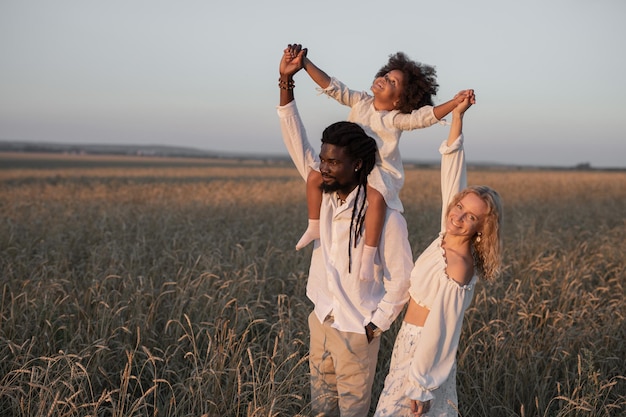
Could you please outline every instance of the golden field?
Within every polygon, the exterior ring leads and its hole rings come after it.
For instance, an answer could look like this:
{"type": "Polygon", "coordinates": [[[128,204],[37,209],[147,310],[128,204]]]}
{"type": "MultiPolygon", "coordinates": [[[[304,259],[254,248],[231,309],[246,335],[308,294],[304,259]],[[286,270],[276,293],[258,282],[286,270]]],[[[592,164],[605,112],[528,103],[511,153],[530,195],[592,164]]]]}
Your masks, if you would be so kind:
{"type": "MultiPolygon", "coordinates": [[[[219,160],[0,154],[0,416],[43,416],[309,416],[307,315],[312,307],[304,294],[311,248],[296,252],[293,248],[306,224],[305,184],[290,164],[219,160]]],[[[624,416],[626,410],[626,171],[484,170],[469,168],[469,183],[487,184],[500,191],[505,203],[505,273],[496,284],[480,283],[465,320],[458,358],[459,409],[462,416],[624,416]]],[[[415,257],[437,234],[440,209],[437,169],[410,168],[402,195],[415,257]]],[[[382,386],[399,321],[384,334],[372,409],[382,386]]]]}

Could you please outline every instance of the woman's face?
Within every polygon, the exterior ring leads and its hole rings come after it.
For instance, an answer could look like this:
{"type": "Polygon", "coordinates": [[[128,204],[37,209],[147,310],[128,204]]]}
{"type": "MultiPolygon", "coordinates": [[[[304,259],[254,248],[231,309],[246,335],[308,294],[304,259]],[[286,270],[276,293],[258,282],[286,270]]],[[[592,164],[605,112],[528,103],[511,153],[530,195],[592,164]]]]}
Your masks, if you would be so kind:
{"type": "Polygon", "coordinates": [[[489,210],[487,203],[475,193],[468,193],[454,205],[450,209],[447,216],[446,227],[446,233],[452,235],[473,237],[476,233],[481,231],[483,222],[487,215],[489,210]]]}

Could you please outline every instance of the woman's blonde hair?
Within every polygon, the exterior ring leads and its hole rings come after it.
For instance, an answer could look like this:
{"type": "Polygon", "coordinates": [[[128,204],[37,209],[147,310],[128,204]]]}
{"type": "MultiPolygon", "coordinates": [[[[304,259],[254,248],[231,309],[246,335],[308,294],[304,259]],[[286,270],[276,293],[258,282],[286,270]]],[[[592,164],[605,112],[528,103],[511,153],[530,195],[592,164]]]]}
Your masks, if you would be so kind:
{"type": "Polygon", "coordinates": [[[501,197],[496,191],[487,186],[469,186],[456,194],[448,207],[448,211],[460,201],[464,197],[468,194],[473,193],[483,200],[488,205],[488,212],[486,216],[482,221],[481,234],[475,235],[472,239],[472,252],[474,259],[475,266],[480,277],[487,281],[493,281],[500,275],[502,262],[502,253],[501,232],[503,212],[501,197]]]}

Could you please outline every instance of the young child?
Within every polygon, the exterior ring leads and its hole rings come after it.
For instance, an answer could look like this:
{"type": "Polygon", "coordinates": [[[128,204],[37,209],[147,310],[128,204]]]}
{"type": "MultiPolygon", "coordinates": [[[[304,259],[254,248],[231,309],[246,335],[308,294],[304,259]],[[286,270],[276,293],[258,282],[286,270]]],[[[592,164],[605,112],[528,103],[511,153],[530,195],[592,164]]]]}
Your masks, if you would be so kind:
{"type": "MultiPolygon", "coordinates": [[[[372,94],[362,91],[351,90],[335,78],[329,76],[307,57],[307,50],[296,44],[287,46],[284,52],[296,60],[301,59],[303,67],[322,92],[342,104],[352,107],[347,120],[358,124],[377,142],[379,153],[376,166],[368,178],[367,197],[368,207],[365,217],[365,244],[360,269],[360,278],[365,281],[373,280],[375,258],[387,207],[404,211],[398,194],[404,182],[404,172],[398,144],[402,131],[428,127],[438,122],[449,113],[465,98],[466,90],[461,91],[451,100],[433,108],[432,98],[438,91],[435,68],[410,60],[402,51],[390,56],[388,63],[378,71],[370,89],[372,94]]],[[[319,220],[322,177],[320,171],[312,170],[307,180],[307,203],[309,223],[307,229],[297,244],[295,249],[300,250],[319,237],[319,220]]]]}

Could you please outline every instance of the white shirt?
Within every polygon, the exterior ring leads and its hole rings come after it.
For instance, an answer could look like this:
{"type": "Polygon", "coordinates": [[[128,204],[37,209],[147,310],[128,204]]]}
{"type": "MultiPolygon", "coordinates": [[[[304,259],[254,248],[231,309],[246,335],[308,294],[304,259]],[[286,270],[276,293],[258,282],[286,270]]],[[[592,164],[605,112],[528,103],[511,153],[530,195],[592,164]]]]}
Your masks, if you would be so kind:
{"type": "Polygon", "coordinates": [[[403,207],[399,197],[399,193],[404,183],[404,171],[399,146],[399,142],[402,131],[414,130],[431,126],[439,121],[435,116],[433,106],[424,106],[409,113],[403,113],[398,110],[387,111],[374,109],[374,97],[364,91],[351,90],[344,84],[332,76],[329,85],[320,91],[335,99],[341,104],[352,107],[347,120],[358,124],[377,142],[378,152],[377,164],[368,178],[368,184],[382,194],[388,207],[403,212],[403,207]]]}
{"type": "MultiPolygon", "coordinates": [[[[382,330],[388,330],[408,300],[409,278],[413,265],[406,221],[399,211],[388,209],[376,258],[375,279],[369,283],[359,279],[360,262],[365,239],[359,238],[356,248],[352,247],[352,267],[350,273],[348,251],[351,216],[357,193],[356,187],[343,204],[339,204],[335,193],[323,193],[320,217],[320,239],[315,241],[312,256],[307,287],[307,296],[313,302],[315,315],[321,322],[332,312],[334,319],[333,327],[346,332],[365,333],[364,326],[371,321],[382,330]]],[[[294,101],[277,108],[284,142],[297,169],[305,181],[312,166],[319,163],[318,156],[308,141],[296,105],[294,101]]]]}

